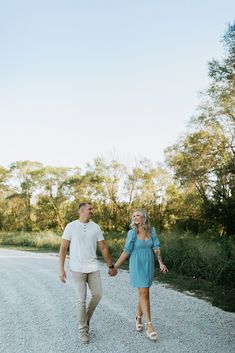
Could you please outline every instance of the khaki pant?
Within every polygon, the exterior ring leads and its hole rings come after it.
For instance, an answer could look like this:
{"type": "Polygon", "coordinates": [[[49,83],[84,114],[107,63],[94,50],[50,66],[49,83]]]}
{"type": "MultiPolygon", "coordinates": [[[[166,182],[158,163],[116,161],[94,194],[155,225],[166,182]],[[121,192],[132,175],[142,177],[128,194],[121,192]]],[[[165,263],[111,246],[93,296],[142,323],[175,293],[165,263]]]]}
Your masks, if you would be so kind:
{"type": "Polygon", "coordinates": [[[84,273],[72,271],[75,286],[76,296],[76,304],[77,316],[80,330],[84,330],[87,326],[87,321],[90,321],[91,318],[96,308],[96,307],[100,300],[102,295],[102,288],[100,272],[98,269],[98,271],[89,273],[84,273]],[[87,292],[87,283],[88,285],[92,296],[87,308],[86,306],[87,292]]]}

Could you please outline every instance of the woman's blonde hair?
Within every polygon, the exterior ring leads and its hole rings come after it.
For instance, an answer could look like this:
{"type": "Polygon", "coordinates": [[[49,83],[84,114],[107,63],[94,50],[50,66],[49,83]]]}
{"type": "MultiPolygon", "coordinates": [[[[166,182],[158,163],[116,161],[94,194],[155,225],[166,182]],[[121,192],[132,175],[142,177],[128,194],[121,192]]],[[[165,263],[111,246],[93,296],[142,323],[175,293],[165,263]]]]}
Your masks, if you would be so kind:
{"type": "Polygon", "coordinates": [[[137,233],[138,232],[138,228],[133,218],[134,213],[138,212],[139,213],[142,215],[143,219],[143,223],[144,229],[147,235],[149,236],[151,232],[151,228],[152,228],[150,223],[148,215],[145,209],[140,208],[135,211],[134,211],[132,215],[132,219],[130,224],[130,228],[134,229],[137,233]]]}

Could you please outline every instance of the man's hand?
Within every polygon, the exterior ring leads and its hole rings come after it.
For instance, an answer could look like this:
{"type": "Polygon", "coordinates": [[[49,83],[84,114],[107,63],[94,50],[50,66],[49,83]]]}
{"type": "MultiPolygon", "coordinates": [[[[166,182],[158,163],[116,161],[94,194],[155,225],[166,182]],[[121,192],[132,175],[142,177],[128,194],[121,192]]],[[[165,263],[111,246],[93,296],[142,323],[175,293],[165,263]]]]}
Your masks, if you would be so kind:
{"type": "Polygon", "coordinates": [[[59,277],[61,281],[61,282],[65,283],[67,278],[66,272],[64,271],[64,267],[66,255],[67,251],[70,241],[66,240],[67,239],[62,239],[59,254],[59,269],[60,273],[59,277]]]}
{"type": "Polygon", "coordinates": [[[59,279],[60,277],[61,282],[66,283],[67,277],[67,275],[65,271],[63,269],[60,273],[59,279]]]}
{"type": "Polygon", "coordinates": [[[112,277],[112,276],[116,276],[118,272],[116,268],[109,268],[108,274],[112,277]]]}

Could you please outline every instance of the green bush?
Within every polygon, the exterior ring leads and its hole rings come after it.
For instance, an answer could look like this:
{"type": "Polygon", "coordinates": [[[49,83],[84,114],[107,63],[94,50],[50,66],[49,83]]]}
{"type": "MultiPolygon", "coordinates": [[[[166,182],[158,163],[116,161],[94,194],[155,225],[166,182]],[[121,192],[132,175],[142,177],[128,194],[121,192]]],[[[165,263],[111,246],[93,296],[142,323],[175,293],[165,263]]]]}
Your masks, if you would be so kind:
{"type": "Polygon", "coordinates": [[[189,233],[180,234],[167,233],[160,235],[162,254],[166,263],[169,268],[178,273],[196,278],[206,279],[207,280],[214,283],[226,285],[230,287],[234,287],[235,281],[235,245],[232,239],[223,239],[216,237],[210,238],[205,235],[196,236],[189,233]]]}
{"type": "MultiPolygon", "coordinates": [[[[235,288],[235,244],[233,239],[229,238],[224,238],[203,234],[196,236],[188,232],[180,233],[176,232],[166,233],[162,232],[159,236],[161,243],[161,252],[168,269],[185,276],[207,280],[216,284],[225,285],[231,288],[235,288]]],[[[23,232],[0,233],[0,245],[22,246],[31,247],[39,249],[58,250],[60,245],[61,235],[51,231],[44,231],[42,232],[33,232],[29,233],[23,232]]],[[[125,232],[110,232],[105,235],[111,253],[114,260],[118,258],[123,250],[127,233],[125,232]]]]}
{"type": "MultiPolygon", "coordinates": [[[[235,247],[234,241],[230,238],[223,238],[210,236],[207,234],[203,234],[196,236],[188,231],[181,234],[176,232],[172,233],[161,233],[159,236],[161,243],[161,252],[168,269],[186,276],[207,280],[216,284],[225,285],[231,288],[234,288],[235,280],[235,247]]],[[[125,242],[126,233],[116,233],[109,233],[105,236],[114,260],[122,253],[125,242]]]]}

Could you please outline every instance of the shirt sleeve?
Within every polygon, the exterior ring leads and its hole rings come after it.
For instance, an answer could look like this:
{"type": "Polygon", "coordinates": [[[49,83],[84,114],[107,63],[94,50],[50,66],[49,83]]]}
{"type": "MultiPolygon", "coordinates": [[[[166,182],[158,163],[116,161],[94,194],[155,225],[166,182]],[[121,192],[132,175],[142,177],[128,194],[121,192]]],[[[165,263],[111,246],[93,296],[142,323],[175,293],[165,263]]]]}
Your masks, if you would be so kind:
{"type": "Polygon", "coordinates": [[[153,245],[153,249],[160,249],[160,241],[157,235],[157,233],[155,227],[152,227],[152,235],[153,245]]]}
{"type": "Polygon", "coordinates": [[[97,226],[97,241],[103,241],[104,239],[104,237],[100,227],[99,226],[98,224],[97,226]]]}
{"type": "Polygon", "coordinates": [[[69,224],[67,224],[65,228],[63,233],[62,238],[63,239],[71,241],[71,228],[69,224]]]}
{"type": "Polygon", "coordinates": [[[135,236],[134,230],[129,230],[127,236],[126,242],[124,248],[124,252],[130,254],[133,250],[134,246],[135,236]]]}

